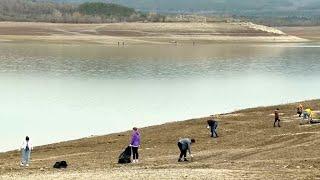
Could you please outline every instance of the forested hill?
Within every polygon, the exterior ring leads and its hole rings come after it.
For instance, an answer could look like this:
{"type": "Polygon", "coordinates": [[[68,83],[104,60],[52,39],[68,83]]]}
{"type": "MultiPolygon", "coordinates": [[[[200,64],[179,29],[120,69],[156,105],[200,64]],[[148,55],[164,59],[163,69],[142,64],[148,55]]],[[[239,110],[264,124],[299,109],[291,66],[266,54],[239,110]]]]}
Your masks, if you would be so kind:
{"type": "Polygon", "coordinates": [[[130,21],[134,21],[145,20],[149,18],[144,14],[136,11],[132,8],[129,8],[124,6],[111,3],[95,2],[88,2],[80,4],[66,3],[62,3],[45,1],[25,0],[0,0],[0,21],[29,21],[44,22],[48,22],[75,23],[94,23],[111,22],[130,21]]]}
{"type": "Polygon", "coordinates": [[[274,26],[291,25],[320,25],[320,0],[0,0],[0,21],[32,21],[53,22],[76,23],[91,23],[114,22],[124,21],[128,22],[133,21],[165,21],[168,14],[198,14],[208,16],[220,16],[235,19],[249,20],[259,24],[274,26]]]}
{"type": "Polygon", "coordinates": [[[257,13],[262,11],[283,12],[291,12],[308,11],[315,12],[320,10],[320,0],[51,0],[57,2],[71,2],[75,3],[92,2],[100,1],[105,2],[110,2],[124,5],[140,10],[148,11],[171,12],[188,12],[211,11],[229,12],[248,13],[257,13]]]}
{"type": "Polygon", "coordinates": [[[224,16],[231,16],[237,19],[243,19],[255,22],[256,23],[273,26],[292,25],[320,25],[320,0],[50,0],[57,2],[67,2],[78,3],[98,1],[106,2],[110,2],[127,6],[135,9],[139,11],[163,13],[198,13],[207,15],[224,16]]]}

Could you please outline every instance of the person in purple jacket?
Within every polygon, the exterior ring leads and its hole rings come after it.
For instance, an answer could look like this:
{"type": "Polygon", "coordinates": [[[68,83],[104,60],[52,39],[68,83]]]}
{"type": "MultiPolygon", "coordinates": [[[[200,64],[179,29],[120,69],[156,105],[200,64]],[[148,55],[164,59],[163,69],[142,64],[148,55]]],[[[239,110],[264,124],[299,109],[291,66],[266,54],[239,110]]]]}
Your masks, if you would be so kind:
{"type": "Polygon", "coordinates": [[[133,162],[134,163],[138,163],[139,156],[138,151],[139,146],[140,148],[140,134],[138,130],[138,128],[134,127],[133,130],[131,138],[130,146],[132,147],[133,159],[132,163],[133,162]]]}

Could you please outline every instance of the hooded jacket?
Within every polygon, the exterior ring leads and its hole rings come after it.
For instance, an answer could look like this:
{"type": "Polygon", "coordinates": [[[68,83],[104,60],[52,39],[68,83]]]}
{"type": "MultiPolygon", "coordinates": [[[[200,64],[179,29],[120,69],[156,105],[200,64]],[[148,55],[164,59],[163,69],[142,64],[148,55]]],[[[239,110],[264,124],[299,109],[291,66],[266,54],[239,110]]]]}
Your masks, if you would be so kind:
{"type": "Polygon", "coordinates": [[[132,145],[134,147],[139,147],[140,145],[140,133],[137,131],[135,131],[132,133],[130,145],[132,145]]]}

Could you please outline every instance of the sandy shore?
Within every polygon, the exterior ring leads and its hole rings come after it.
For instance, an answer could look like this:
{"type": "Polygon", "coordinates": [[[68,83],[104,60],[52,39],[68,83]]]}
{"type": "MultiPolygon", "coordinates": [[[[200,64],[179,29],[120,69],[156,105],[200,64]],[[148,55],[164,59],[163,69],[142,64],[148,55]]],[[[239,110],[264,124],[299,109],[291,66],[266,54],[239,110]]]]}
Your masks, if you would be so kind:
{"type": "Polygon", "coordinates": [[[189,44],[194,42],[201,44],[219,42],[304,42],[308,40],[294,36],[287,35],[281,31],[274,28],[248,23],[124,23],[102,24],[62,24],[44,23],[22,22],[0,22],[0,41],[13,41],[17,42],[26,41],[32,41],[50,43],[79,43],[83,42],[88,43],[96,43],[110,45],[118,45],[118,41],[122,46],[122,43],[129,44],[189,44]]]}
{"type": "MultiPolygon", "coordinates": [[[[219,115],[219,138],[214,139],[209,137],[209,132],[206,128],[206,121],[209,117],[195,119],[179,122],[174,122],[161,125],[142,128],[142,143],[140,151],[141,158],[139,164],[117,165],[117,157],[128,142],[130,131],[103,136],[92,137],[38,147],[33,151],[31,166],[27,168],[19,167],[20,152],[14,151],[0,154],[0,179],[54,179],[58,178],[67,179],[183,179],[206,179],[210,178],[219,179],[315,179],[320,178],[320,129],[320,125],[316,124],[299,125],[299,119],[295,114],[296,103],[269,107],[262,107],[242,110],[232,113],[219,115]],[[194,137],[197,142],[193,146],[194,158],[192,162],[182,163],[177,162],[179,152],[176,142],[179,137],[194,137]],[[282,128],[273,128],[273,110],[280,107],[282,128]],[[65,170],[56,170],[52,168],[54,161],[66,160],[70,166],[65,170]]],[[[320,100],[303,102],[303,106],[315,109],[320,109],[320,100]]]]}
{"type": "Polygon", "coordinates": [[[132,168],[122,168],[110,170],[105,170],[74,172],[66,171],[54,172],[46,174],[32,174],[24,176],[10,175],[3,176],[4,179],[33,179],[37,180],[50,179],[94,179],[98,180],[103,179],[120,179],[118,180],[127,179],[155,179],[153,180],[162,179],[204,179],[228,179],[232,180],[241,179],[299,179],[299,177],[303,177],[312,179],[314,176],[310,174],[314,173],[312,170],[295,172],[295,170],[277,171],[272,171],[249,170],[239,170],[217,169],[213,169],[209,168],[205,169],[188,169],[184,168],[174,169],[149,169],[130,167],[132,168]]]}
{"type": "Polygon", "coordinates": [[[320,26],[300,27],[302,26],[298,27],[278,27],[279,29],[288,34],[294,36],[300,37],[306,39],[308,39],[314,41],[320,41],[320,26]]]}

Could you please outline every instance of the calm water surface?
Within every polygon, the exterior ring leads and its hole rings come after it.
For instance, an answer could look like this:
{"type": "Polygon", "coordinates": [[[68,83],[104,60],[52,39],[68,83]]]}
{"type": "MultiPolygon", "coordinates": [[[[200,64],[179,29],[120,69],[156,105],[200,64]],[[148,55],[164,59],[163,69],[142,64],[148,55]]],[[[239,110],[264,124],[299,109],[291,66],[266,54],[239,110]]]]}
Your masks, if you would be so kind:
{"type": "Polygon", "coordinates": [[[5,151],[17,148],[27,134],[32,137],[34,145],[38,145],[88,136],[111,133],[129,129],[133,126],[139,127],[230,111],[243,108],[291,102],[308,99],[319,98],[320,86],[320,44],[223,44],[196,46],[145,46],[123,47],[108,47],[100,45],[57,45],[0,43],[0,118],[1,122],[0,151],[5,151]]]}

